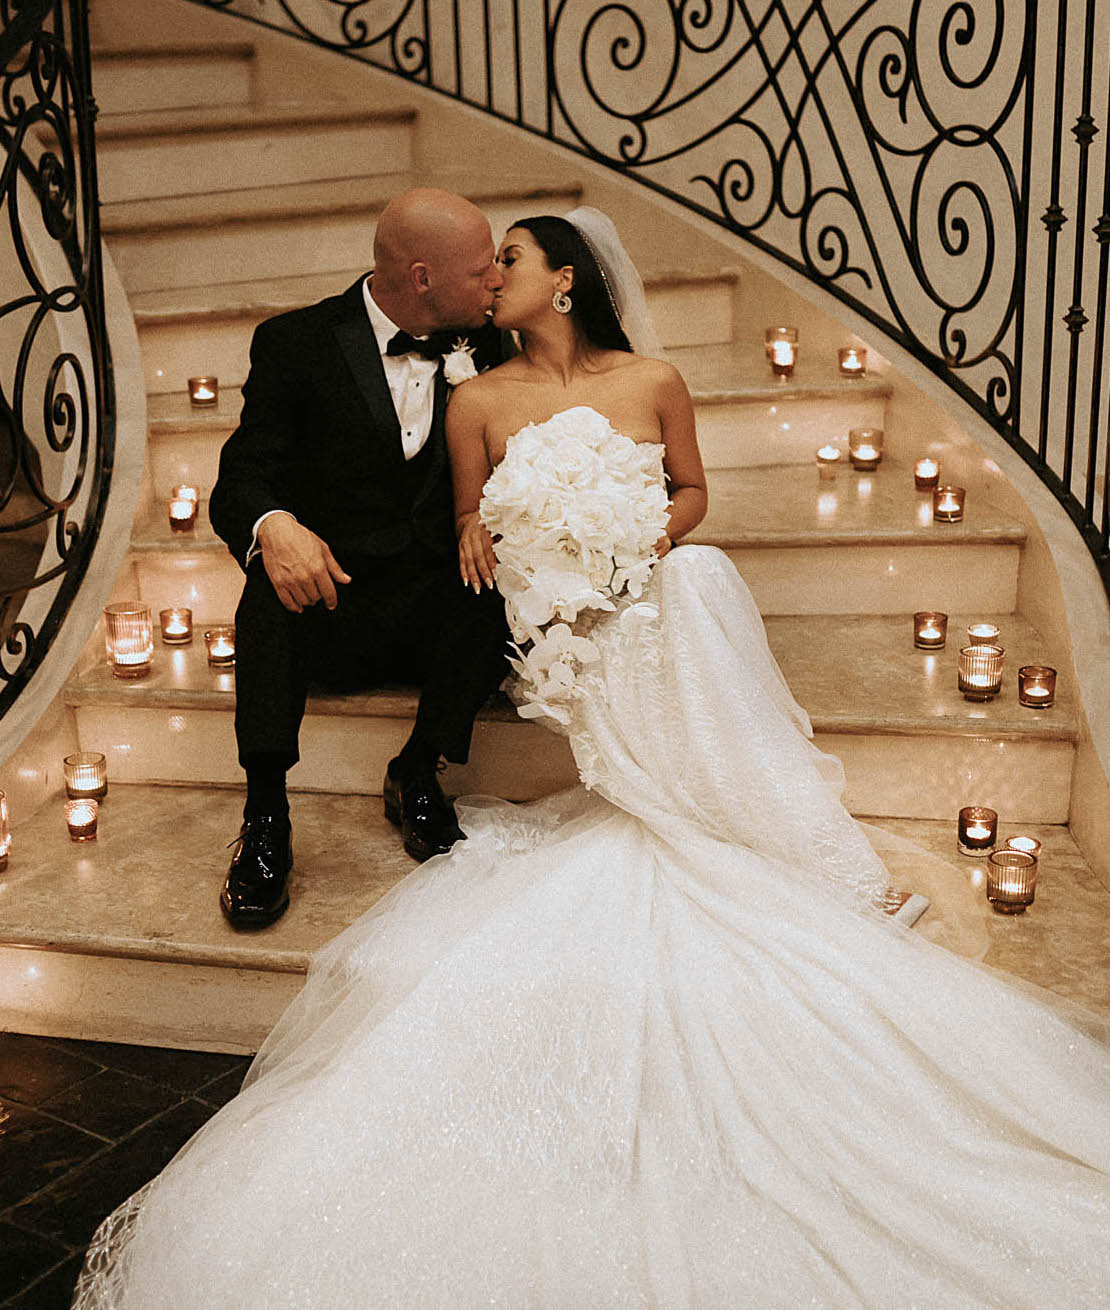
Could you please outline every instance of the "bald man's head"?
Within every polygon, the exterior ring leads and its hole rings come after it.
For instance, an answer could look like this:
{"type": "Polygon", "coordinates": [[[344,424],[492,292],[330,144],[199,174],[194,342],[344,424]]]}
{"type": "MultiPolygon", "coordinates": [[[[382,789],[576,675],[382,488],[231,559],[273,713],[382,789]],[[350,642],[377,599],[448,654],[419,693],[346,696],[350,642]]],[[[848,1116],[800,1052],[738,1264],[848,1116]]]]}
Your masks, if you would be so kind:
{"type": "Polygon", "coordinates": [[[423,332],[445,328],[470,328],[482,324],[502,278],[494,262],[494,249],[489,224],[479,209],[463,197],[436,188],[413,188],[393,198],[383,210],[375,232],[372,293],[380,306],[396,323],[410,331],[423,332]]]}

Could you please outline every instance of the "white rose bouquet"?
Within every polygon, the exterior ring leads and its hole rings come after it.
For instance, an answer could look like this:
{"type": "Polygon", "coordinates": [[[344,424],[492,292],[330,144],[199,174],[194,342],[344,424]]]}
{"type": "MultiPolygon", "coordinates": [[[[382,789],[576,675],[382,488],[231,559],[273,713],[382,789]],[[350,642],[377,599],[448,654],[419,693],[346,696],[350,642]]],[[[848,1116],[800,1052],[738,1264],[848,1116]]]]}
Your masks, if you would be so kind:
{"type": "Polygon", "coordinates": [[[540,424],[531,424],[510,439],[505,456],[486,482],[479,511],[482,522],[497,540],[497,584],[504,597],[518,659],[510,661],[518,679],[518,711],[525,718],[551,717],[565,726],[570,721],[569,704],[576,694],[579,668],[599,658],[594,643],[571,628],[582,615],[581,627],[596,617],[595,611],[614,611],[616,599],[625,593],[638,600],[656,559],[653,547],[666,530],[669,518],[660,444],[635,442],[616,432],[602,415],[587,407],[576,407],[540,424]]]}

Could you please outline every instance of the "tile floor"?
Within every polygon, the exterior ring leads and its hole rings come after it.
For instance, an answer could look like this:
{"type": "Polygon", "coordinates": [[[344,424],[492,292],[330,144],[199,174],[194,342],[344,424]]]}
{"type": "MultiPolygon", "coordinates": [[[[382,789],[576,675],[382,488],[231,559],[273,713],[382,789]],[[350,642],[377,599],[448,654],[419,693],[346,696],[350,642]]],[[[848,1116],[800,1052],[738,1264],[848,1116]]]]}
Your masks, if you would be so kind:
{"type": "Polygon", "coordinates": [[[100,1220],[163,1167],[184,1142],[238,1090],[250,1059],[241,1056],[42,1038],[0,1032],[0,1306],[5,1310],[67,1310],[87,1242],[100,1220]]]}

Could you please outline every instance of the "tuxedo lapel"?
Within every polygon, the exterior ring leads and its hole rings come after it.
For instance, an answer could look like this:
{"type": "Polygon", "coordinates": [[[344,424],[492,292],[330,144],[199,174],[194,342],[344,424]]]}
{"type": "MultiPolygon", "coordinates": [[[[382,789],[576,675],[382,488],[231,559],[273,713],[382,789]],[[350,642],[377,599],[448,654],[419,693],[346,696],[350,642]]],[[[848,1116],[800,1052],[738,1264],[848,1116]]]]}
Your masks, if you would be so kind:
{"type": "Polygon", "coordinates": [[[402,453],[399,423],[389,390],[376,340],[365,309],[361,280],[341,297],[344,313],[333,325],[332,330],[372,419],[374,432],[380,439],[382,447],[400,458],[402,453]]]}

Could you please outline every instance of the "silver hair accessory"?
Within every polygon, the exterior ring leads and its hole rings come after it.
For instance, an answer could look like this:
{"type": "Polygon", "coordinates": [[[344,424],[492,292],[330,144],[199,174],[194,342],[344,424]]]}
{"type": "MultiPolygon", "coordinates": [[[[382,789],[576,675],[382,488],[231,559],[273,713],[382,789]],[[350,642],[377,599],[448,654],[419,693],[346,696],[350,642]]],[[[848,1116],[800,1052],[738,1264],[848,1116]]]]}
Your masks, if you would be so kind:
{"type": "Polygon", "coordinates": [[[613,308],[634,351],[640,354],[662,358],[663,352],[649,313],[642,279],[634,263],[623,246],[612,222],[604,213],[590,206],[580,206],[563,216],[580,234],[595,260],[613,308]]]}

